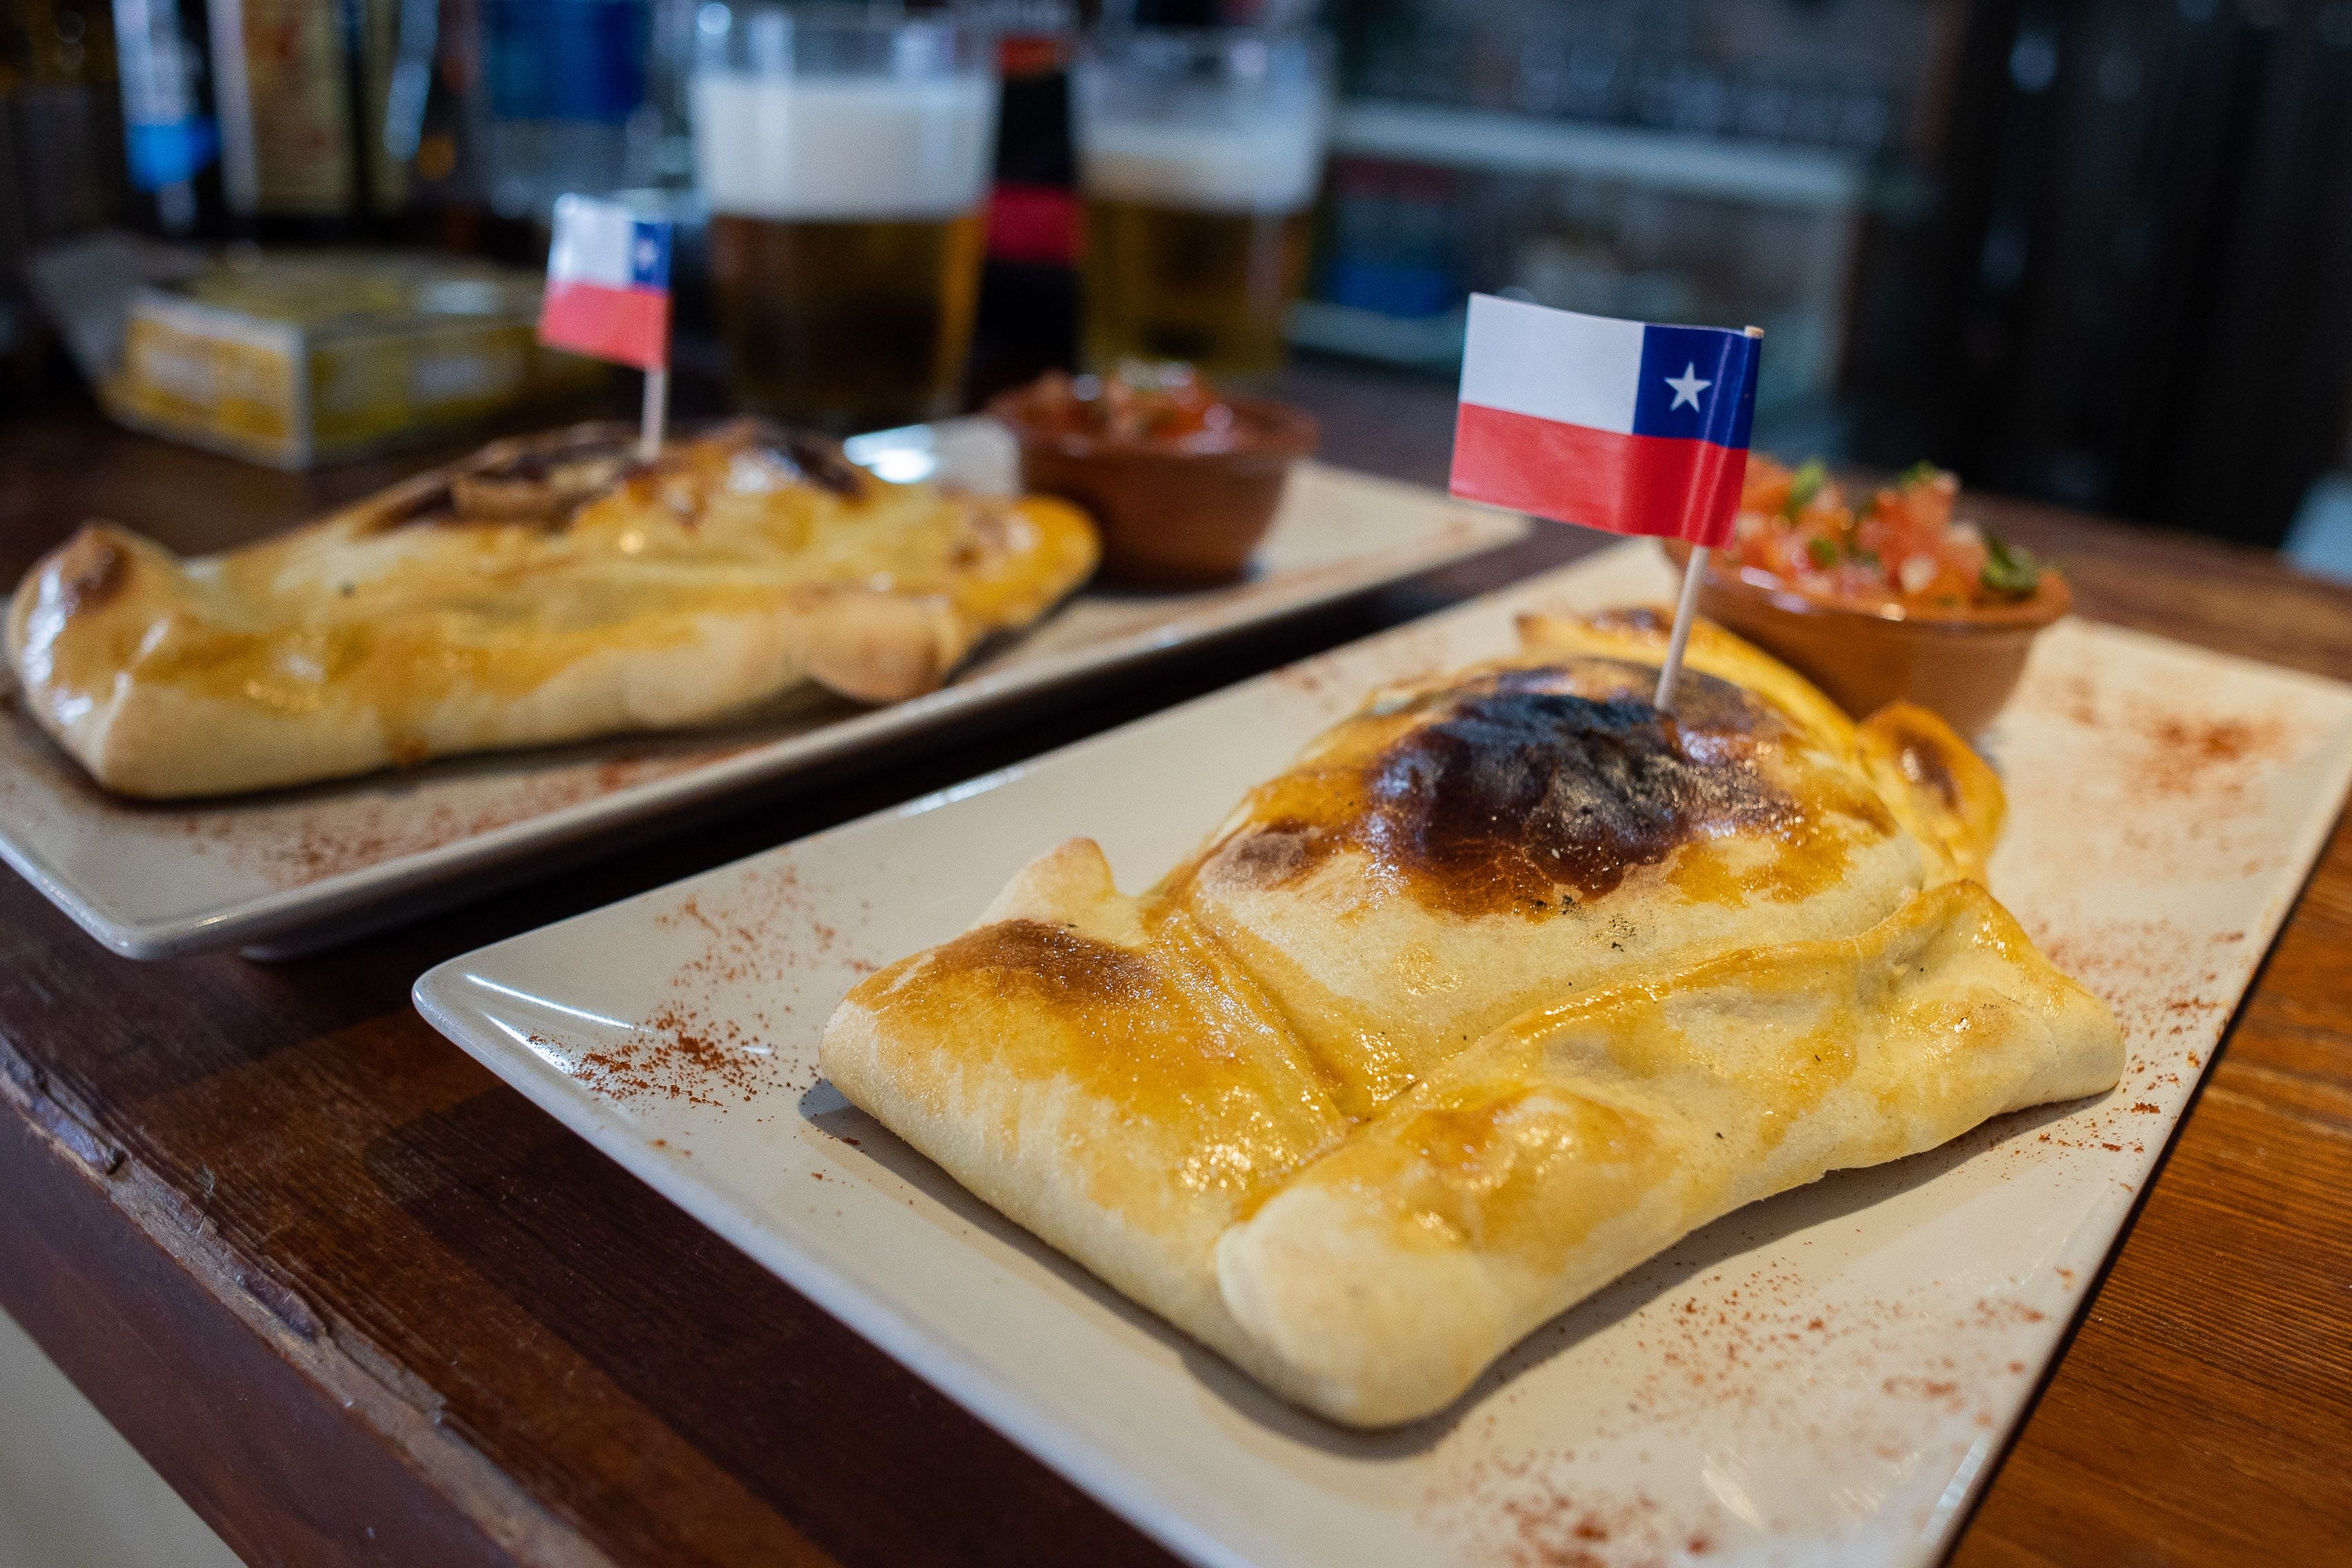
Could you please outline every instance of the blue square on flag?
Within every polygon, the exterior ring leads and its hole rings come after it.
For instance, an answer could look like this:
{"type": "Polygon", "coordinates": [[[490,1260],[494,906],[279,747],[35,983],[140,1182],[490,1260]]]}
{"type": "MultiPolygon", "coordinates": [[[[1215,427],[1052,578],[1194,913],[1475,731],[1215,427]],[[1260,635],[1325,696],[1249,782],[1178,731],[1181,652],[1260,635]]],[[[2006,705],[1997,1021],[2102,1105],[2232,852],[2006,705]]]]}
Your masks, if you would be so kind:
{"type": "Polygon", "coordinates": [[[1478,294],[1470,300],[1451,483],[1453,493],[1551,519],[1629,534],[1677,537],[1711,548],[1728,540],[1736,517],[1752,420],[1759,340],[1730,330],[1655,324],[1599,317],[1478,294]]]}
{"type": "Polygon", "coordinates": [[[1639,435],[1697,439],[1743,450],[1748,446],[1752,424],[1755,378],[1748,368],[1755,356],[1756,340],[1720,329],[1645,324],[1633,430],[1639,435]]]}
{"type": "Polygon", "coordinates": [[[666,289],[669,268],[671,235],[669,223],[635,219],[632,221],[635,233],[630,260],[631,282],[634,287],[666,289]]]}

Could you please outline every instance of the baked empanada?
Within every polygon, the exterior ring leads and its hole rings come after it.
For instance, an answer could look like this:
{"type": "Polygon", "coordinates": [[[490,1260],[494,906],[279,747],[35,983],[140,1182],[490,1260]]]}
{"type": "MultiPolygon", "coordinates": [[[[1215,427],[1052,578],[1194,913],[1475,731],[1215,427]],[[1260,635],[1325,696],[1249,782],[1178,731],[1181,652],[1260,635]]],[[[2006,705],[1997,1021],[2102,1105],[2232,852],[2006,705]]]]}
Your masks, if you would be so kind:
{"type": "Polygon", "coordinates": [[[968,933],[861,982],[829,1021],[820,1066],[839,1089],[1009,1215],[1300,1404],[1350,1425],[1396,1424],[1440,1410],[1532,1327],[1729,1209],[1822,1175],[1927,1149],[2000,1112],[2111,1088],[2124,1057],[2109,1010],[2049,964],[1976,879],[2001,816],[1999,781],[1932,713],[1897,706],[1857,726],[1789,669],[1713,626],[1698,627],[1671,717],[1651,706],[1663,619],[1637,613],[1524,625],[1521,655],[1378,695],[1250,795],[1195,855],[1139,899],[1120,895],[1096,845],[1076,838],[1024,870],[968,933]]]}
{"type": "Polygon", "coordinates": [[[985,636],[1032,623],[1089,575],[1099,552],[1091,522],[1063,501],[981,498],[929,484],[887,484],[846,461],[831,443],[746,422],[668,445],[653,463],[635,460],[633,431],[606,424],[501,443],[298,530],[218,556],[184,560],[132,533],[91,523],[37,565],[16,593],[6,621],[6,648],[34,716],[105,787],[150,798],[222,794],[353,774],[436,756],[694,725],[734,716],[810,681],[861,702],[893,702],[932,689],[985,636]]]}

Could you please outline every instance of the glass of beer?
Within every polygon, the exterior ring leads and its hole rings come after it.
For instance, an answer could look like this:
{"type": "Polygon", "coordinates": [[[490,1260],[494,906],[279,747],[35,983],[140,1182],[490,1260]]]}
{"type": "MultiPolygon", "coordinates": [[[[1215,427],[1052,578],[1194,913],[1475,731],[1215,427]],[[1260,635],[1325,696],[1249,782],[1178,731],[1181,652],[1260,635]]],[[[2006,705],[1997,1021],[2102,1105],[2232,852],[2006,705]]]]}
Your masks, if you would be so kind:
{"type": "Polygon", "coordinates": [[[1309,242],[1309,212],[1320,177],[1330,98],[1329,51],[1318,37],[1233,29],[1136,29],[1108,32],[1096,41],[1075,70],[1074,123],[1085,212],[1082,353],[1091,366],[1107,371],[1127,357],[1188,360],[1211,376],[1244,378],[1271,372],[1282,363],[1285,315],[1303,284],[1309,242]]]}
{"type": "Polygon", "coordinates": [[[911,423],[953,412],[959,399],[977,305],[999,89],[992,56],[981,37],[948,16],[837,6],[711,4],[696,11],[696,61],[689,89],[698,186],[710,211],[709,247],[715,300],[737,401],[751,409],[840,433],[911,423]]]}

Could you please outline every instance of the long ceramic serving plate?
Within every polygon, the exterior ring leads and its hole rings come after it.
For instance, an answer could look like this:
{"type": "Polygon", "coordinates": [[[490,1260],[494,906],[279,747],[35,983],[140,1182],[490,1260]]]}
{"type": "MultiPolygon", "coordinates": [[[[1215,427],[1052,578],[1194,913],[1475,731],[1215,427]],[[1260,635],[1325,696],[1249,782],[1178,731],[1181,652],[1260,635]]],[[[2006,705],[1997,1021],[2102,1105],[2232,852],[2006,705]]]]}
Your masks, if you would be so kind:
{"type": "MultiPolygon", "coordinates": [[[[1456,505],[1420,489],[1311,464],[1302,466],[1249,578],[1230,587],[1177,595],[1084,591],[1037,626],[985,653],[940,692],[880,710],[814,700],[722,730],[492,755],[244,799],[163,806],[123,802],[94,787],[24,713],[0,668],[0,855],[103,944],[131,957],[152,958],[226,944],[268,953],[311,949],[454,899],[486,881],[725,796],[897,744],[987,710],[1344,597],[1521,537],[1523,519],[1456,505]]],[[[963,420],[857,437],[852,454],[892,479],[939,475],[984,490],[1013,488],[1012,441],[990,422],[963,420]]]]}
{"type": "Polygon", "coordinates": [[[817,1079],[815,1045],[833,1004],[861,974],[965,927],[1019,865],[1072,834],[1097,837],[1127,888],[1153,880],[1303,742],[1379,684],[1505,651],[1517,613],[1660,599],[1670,581],[1650,549],[1633,545],[964,785],[450,962],[415,987],[425,1016],[513,1085],[702,1221],[1180,1553],[1210,1565],[1921,1564],[1935,1560],[2058,1345],[2329,828],[2352,773],[2352,689],[2108,627],[2068,621],[2042,637],[2021,691],[1990,738],[2013,806],[1992,883],[2054,960],[2115,1005],[2128,1035],[2128,1074],[2109,1096],[2008,1116],[1928,1154],[1825,1180],[1721,1220],[1536,1332],[1444,1415],[1383,1436],[1350,1434],[1297,1412],[1002,1219],[817,1079]]]}

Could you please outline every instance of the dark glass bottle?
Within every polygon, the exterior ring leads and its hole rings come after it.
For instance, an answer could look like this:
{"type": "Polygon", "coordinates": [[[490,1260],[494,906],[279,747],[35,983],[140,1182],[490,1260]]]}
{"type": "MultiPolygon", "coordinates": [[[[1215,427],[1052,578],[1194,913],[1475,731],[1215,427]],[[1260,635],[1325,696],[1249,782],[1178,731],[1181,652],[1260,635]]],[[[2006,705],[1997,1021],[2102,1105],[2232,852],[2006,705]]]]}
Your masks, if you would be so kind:
{"type": "Polygon", "coordinates": [[[1079,220],[1069,120],[1069,66],[1076,40],[1073,8],[1051,0],[1006,0],[984,14],[998,37],[1002,92],[988,244],[971,380],[976,402],[1050,368],[1068,368],[1076,362],[1076,257],[1079,220]]]}

